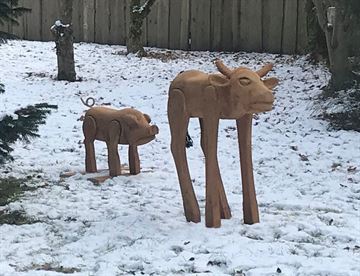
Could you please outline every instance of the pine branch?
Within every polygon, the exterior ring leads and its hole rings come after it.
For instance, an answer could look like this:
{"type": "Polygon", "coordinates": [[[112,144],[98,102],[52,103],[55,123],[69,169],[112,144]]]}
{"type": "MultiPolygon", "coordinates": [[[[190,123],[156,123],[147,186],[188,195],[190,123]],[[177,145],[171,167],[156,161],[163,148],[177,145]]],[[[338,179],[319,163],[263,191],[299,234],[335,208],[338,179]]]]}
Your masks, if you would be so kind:
{"type": "Polygon", "coordinates": [[[5,162],[7,160],[12,160],[10,153],[14,150],[10,145],[14,143],[19,140],[20,141],[30,142],[30,138],[40,137],[37,133],[39,129],[39,126],[45,124],[45,120],[47,115],[51,112],[51,109],[57,109],[57,105],[50,105],[46,103],[42,103],[40,104],[30,105],[24,108],[15,111],[14,115],[5,115],[0,121],[0,164],[5,162]]]}

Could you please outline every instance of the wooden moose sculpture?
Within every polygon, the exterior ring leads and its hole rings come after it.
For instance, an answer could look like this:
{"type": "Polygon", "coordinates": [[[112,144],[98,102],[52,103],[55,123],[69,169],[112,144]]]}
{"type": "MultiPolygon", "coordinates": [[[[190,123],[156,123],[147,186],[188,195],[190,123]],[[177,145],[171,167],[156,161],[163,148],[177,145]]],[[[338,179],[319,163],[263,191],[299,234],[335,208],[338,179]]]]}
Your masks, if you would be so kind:
{"type": "Polygon", "coordinates": [[[151,120],[149,115],[141,113],[140,111],[130,108],[119,110],[103,107],[92,107],[86,112],[83,124],[83,132],[85,137],[84,141],[86,153],[85,164],[86,172],[90,173],[97,172],[96,162],[95,158],[94,141],[98,140],[106,142],[108,153],[108,162],[110,176],[117,176],[121,174],[121,166],[118,151],[118,144],[122,144],[129,145],[128,153],[129,157],[130,174],[138,174],[140,171],[140,163],[137,148],[138,145],[146,144],[155,138],[159,131],[158,127],[154,125],[150,125],[151,120]]]}
{"type": "Polygon", "coordinates": [[[188,124],[191,117],[199,118],[201,130],[201,146],[205,156],[206,184],[206,193],[205,218],[207,227],[221,227],[221,218],[226,219],[231,218],[231,212],[227,200],[220,173],[217,157],[217,140],[219,119],[233,119],[237,120],[238,139],[240,151],[241,172],[242,178],[244,223],[251,224],[259,222],[259,218],[253,176],[251,145],[251,134],[252,114],[271,110],[273,105],[274,97],[271,90],[278,84],[277,78],[269,78],[262,81],[261,77],[265,76],[272,68],[272,64],[268,64],[256,72],[244,67],[240,67],[232,70],[225,65],[219,60],[214,62],[221,74],[207,74],[196,70],[184,71],[175,78],[170,85],[168,103],[168,116],[171,134],[171,149],[176,167],[182,195],[184,210],[187,221],[200,222],[200,211],[192,185],[186,156],[185,143],[188,124]]]}

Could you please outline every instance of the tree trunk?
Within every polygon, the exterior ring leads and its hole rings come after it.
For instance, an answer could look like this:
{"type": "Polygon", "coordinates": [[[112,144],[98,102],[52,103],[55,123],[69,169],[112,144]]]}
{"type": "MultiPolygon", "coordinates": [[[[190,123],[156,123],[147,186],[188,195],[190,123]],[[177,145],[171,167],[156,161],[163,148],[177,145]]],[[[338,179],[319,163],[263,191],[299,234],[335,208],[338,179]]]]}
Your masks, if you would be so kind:
{"type": "Polygon", "coordinates": [[[62,21],[58,20],[51,28],[51,31],[55,39],[57,57],[58,67],[58,80],[76,81],[76,77],[74,57],[73,39],[72,18],[73,4],[73,0],[61,0],[61,7],[62,21]]]}
{"type": "Polygon", "coordinates": [[[339,90],[347,86],[353,77],[353,74],[351,70],[351,66],[348,58],[349,54],[348,40],[347,36],[348,36],[349,15],[345,13],[344,3],[342,1],[326,0],[313,0],[317,11],[317,17],[320,25],[326,36],[326,40],[330,65],[330,70],[332,74],[330,85],[332,89],[339,90]],[[335,13],[334,22],[330,22],[327,13],[329,7],[335,7],[335,13]]]}
{"type": "Polygon", "coordinates": [[[142,26],[144,20],[150,12],[150,7],[154,4],[155,0],[147,0],[142,6],[139,0],[132,0],[129,8],[130,16],[130,25],[128,33],[127,43],[127,54],[131,53],[136,54],[139,56],[145,56],[146,54],[141,40],[142,32],[142,26]]]}

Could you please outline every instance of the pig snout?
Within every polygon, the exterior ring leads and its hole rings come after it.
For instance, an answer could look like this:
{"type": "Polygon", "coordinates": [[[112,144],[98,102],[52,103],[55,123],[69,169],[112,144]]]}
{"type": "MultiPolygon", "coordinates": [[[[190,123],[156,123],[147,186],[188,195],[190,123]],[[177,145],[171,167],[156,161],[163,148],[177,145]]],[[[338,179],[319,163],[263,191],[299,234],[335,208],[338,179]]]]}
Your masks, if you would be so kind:
{"type": "Polygon", "coordinates": [[[140,145],[145,144],[149,142],[155,138],[155,135],[159,133],[159,129],[156,125],[152,125],[152,126],[141,127],[136,129],[131,130],[131,132],[129,136],[130,140],[129,143],[133,145],[140,145]]]}

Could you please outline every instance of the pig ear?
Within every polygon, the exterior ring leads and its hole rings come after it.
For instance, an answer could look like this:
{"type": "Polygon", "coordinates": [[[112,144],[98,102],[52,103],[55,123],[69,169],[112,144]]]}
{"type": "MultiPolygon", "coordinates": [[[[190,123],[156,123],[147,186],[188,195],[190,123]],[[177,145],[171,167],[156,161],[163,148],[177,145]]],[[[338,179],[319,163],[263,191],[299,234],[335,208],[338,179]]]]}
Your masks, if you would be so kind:
{"type": "Polygon", "coordinates": [[[272,70],[273,66],[273,64],[271,63],[269,63],[265,65],[259,70],[255,72],[261,77],[264,77],[268,72],[272,70]]]}
{"type": "Polygon", "coordinates": [[[271,78],[270,78],[263,80],[264,85],[271,90],[278,85],[279,81],[277,78],[273,77],[271,78]]]}
{"type": "Polygon", "coordinates": [[[151,121],[151,119],[149,115],[144,113],[143,115],[147,122],[150,123],[151,121]]]}
{"type": "Polygon", "coordinates": [[[138,123],[138,121],[136,117],[137,116],[135,116],[131,114],[127,114],[123,116],[123,120],[126,124],[132,128],[132,127],[136,127],[138,123]]]}
{"type": "Polygon", "coordinates": [[[230,85],[230,80],[228,79],[224,76],[217,74],[212,74],[214,75],[210,75],[209,80],[211,85],[216,86],[214,87],[222,86],[226,86],[230,85]]]}

